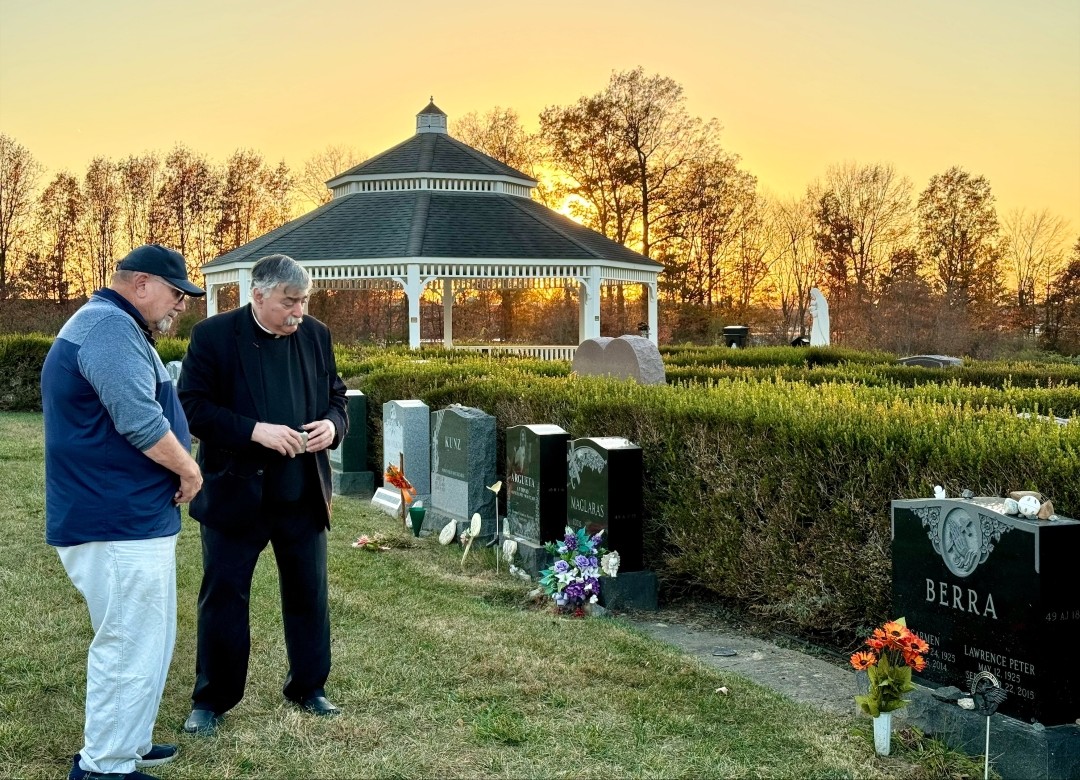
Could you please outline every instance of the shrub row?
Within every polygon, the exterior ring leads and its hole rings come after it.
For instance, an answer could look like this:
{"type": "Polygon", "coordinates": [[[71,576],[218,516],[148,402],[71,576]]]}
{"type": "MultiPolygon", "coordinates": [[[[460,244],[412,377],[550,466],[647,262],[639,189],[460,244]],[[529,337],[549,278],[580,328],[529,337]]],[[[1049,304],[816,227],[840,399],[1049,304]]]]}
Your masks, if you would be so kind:
{"type": "Polygon", "coordinates": [[[920,398],[899,398],[854,385],[777,384],[728,379],[706,387],[643,386],[599,378],[545,378],[496,363],[474,360],[451,363],[391,363],[349,382],[367,394],[372,418],[380,414],[382,403],[397,398],[421,398],[435,410],[453,402],[481,408],[497,417],[499,431],[516,424],[553,422],[575,436],[625,436],[644,448],[647,564],[659,572],[666,590],[705,589],[802,632],[850,629],[876,621],[889,610],[891,580],[890,547],[890,501],[931,495],[933,484],[943,484],[952,496],[967,488],[984,495],[1000,495],[1009,490],[1038,489],[1052,497],[1059,512],[1075,516],[1080,508],[1080,427],[1019,418],[1010,410],[920,398]]]}
{"type": "MultiPolygon", "coordinates": [[[[644,449],[647,559],[669,595],[682,590],[706,590],[801,632],[846,631],[878,621],[890,609],[890,500],[931,496],[933,484],[943,484],[952,496],[967,488],[980,495],[1000,495],[1009,490],[1035,489],[1050,496],[1060,514],[1080,516],[1080,425],[1018,418],[1010,401],[996,406],[964,386],[872,387],[860,383],[759,381],[765,370],[746,377],[723,377],[705,385],[644,386],[600,378],[566,376],[568,365],[452,354],[343,348],[338,351],[339,371],[368,396],[371,469],[381,472],[381,408],[389,399],[420,398],[435,410],[454,402],[481,408],[497,417],[499,431],[516,424],[555,423],[574,436],[626,436],[644,449]]],[[[37,387],[40,366],[51,340],[44,337],[0,338],[1,409],[40,409],[37,387]]],[[[164,360],[178,359],[185,342],[165,339],[158,344],[164,360]]],[[[497,467],[502,471],[505,443],[500,435],[497,467]]]]}

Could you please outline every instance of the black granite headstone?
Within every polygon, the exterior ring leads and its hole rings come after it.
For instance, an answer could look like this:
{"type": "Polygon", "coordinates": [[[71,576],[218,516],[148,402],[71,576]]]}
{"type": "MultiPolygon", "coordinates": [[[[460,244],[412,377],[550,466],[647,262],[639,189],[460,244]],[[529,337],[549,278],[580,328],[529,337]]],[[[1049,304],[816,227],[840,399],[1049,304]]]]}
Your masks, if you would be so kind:
{"type": "Polygon", "coordinates": [[[1080,522],[1066,518],[1043,522],[1005,514],[1003,499],[977,498],[966,500],[935,499],[893,501],[892,509],[893,616],[905,616],[908,627],[930,643],[926,670],[917,678],[970,691],[973,677],[981,671],[994,673],[1009,695],[997,712],[1048,726],[1071,723],[1080,715],[1080,669],[1071,657],[1080,638],[1080,589],[1076,585],[1076,572],[1080,555],[1080,522]]]}
{"type": "Polygon", "coordinates": [[[516,537],[540,545],[563,537],[566,523],[567,462],[565,449],[570,435],[557,425],[518,425],[506,429],[506,480],[507,512],[506,517],[509,533],[516,537]]]}
{"type": "Polygon", "coordinates": [[[634,572],[643,569],[643,464],[641,448],[624,438],[616,437],[596,437],[572,440],[567,443],[567,525],[574,529],[585,528],[590,535],[605,529],[603,547],[620,552],[620,571],[634,572]]]}

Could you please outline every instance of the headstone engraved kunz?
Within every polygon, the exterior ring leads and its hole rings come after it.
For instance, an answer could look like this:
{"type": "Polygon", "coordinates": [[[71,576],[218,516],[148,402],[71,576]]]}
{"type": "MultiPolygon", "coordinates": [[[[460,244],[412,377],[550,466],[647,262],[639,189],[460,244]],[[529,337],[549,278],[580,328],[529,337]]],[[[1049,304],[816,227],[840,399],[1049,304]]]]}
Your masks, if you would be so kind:
{"type": "Polygon", "coordinates": [[[1004,498],[900,500],[892,502],[893,609],[931,646],[925,671],[917,676],[926,681],[970,690],[975,676],[982,671],[990,672],[1000,681],[1008,696],[998,711],[1005,715],[1050,726],[1072,723],[1080,714],[1080,666],[1071,659],[1080,637],[1080,590],[1075,581],[1080,552],[1080,522],[1059,516],[1052,520],[1033,520],[1006,514],[1004,498]]]}
{"type": "Polygon", "coordinates": [[[572,529],[585,528],[590,535],[604,529],[603,546],[619,552],[621,560],[620,571],[633,572],[643,569],[643,472],[642,449],[622,437],[591,437],[569,441],[567,445],[567,523],[572,529]]]}
{"type": "Polygon", "coordinates": [[[451,519],[459,523],[459,534],[467,527],[473,514],[479,512],[482,522],[480,539],[490,539],[496,532],[496,494],[487,488],[495,483],[496,422],[494,417],[479,409],[456,405],[431,413],[431,504],[424,520],[424,529],[441,529],[451,519]]]}
{"type": "Polygon", "coordinates": [[[404,456],[404,474],[416,492],[416,499],[428,502],[431,491],[431,449],[430,426],[431,419],[429,407],[422,400],[391,400],[383,404],[383,474],[389,465],[400,466],[400,458],[404,456]]]}

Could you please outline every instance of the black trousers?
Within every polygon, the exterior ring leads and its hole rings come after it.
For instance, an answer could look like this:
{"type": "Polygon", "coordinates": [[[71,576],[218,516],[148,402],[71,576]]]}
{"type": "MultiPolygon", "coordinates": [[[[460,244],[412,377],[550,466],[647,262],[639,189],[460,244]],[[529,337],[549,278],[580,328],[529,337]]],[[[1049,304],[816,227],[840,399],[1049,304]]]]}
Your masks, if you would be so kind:
{"type": "Polygon", "coordinates": [[[252,578],[258,558],[269,542],[272,546],[277,563],[288,666],[283,689],[285,697],[297,701],[312,695],[322,695],[331,664],[329,616],[327,593],[327,542],[325,524],[306,508],[263,508],[258,517],[239,529],[222,530],[201,526],[203,577],[198,604],[196,678],[192,698],[194,707],[222,713],[234,707],[243,697],[247,676],[251,642],[249,609],[252,578]]]}

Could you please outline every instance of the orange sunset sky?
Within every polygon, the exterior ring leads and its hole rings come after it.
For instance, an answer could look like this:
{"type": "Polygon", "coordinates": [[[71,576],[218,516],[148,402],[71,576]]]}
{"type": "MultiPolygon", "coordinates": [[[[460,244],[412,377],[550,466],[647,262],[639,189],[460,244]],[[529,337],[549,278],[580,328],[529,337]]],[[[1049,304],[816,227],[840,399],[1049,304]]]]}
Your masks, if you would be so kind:
{"type": "Polygon", "coordinates": [[[544,106],[569,104],[604,87],[611,72],[637,67],[672,78],[684,87],[689,113],[723,123],[723,142],[770,193],[797,194],[835,162],[891,163],[921,191],[931,176],[955,164],[990,181],[1001,217],[1013,208],[1048,209],[1080,230],[1080,3],[1075,0],[738,0],[490,2],[486,0],[259,0],[101,0],[0,0],[0,130],[26,146],[51,175],[64,167],[80,175],[92,157],[167,151],[179,141],[221,163],[237,148],[249,148],[296,168],[327,145],[346,145],[371,156],[411,136],[416,115],[431,95],[451,119],[498,106],[515,108],[532,131],[544,106]]]}

